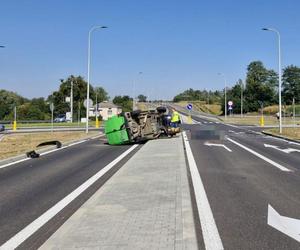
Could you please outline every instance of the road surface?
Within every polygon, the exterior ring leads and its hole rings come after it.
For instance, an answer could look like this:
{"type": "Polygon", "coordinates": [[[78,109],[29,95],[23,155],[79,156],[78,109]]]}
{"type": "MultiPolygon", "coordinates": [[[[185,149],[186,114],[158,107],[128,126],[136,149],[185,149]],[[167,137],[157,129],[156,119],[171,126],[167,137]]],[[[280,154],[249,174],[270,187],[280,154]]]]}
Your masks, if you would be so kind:
{"type": "MultiPolygon", "coordinates": [[[[232,126],[193,116],[194,125],[184,125],[194,157],[204,186],[223,247],[227,249],[300,249],[300,153],[300,145],[261,134],[257,128],[232,126]],[[273,228],[281,229],[277,219],[279,218],[271,207],[281,215],[296,219],[294,229],[289,225],[285,225],[285,234],[273,228]],[[268,215],[269,221],[274,227],[268,226],[268,215]],[[296,237],[298,242],[294,239],[290,236],[296,237]]],[[[197,231],[201,232],[201,228],[197,231]]]]}
{"type": "MultiPolygon", "coordinates": [[[[79,186],[100,170],[127,150],[133,146],[120,146],[116,147],[105,144],[105,141],[98,138],[93,140],[47,154],[35,159],[31,159],[8,167],[0,168],[0,246],[53,206],[68,195],[79,186]]],[[[124,158],[115,166],[73,201],[39,230],[23,242],[20,246],[21,249],[36,249],[77,209],[116,171],[117,171],[133,152],[124,158]]]]}

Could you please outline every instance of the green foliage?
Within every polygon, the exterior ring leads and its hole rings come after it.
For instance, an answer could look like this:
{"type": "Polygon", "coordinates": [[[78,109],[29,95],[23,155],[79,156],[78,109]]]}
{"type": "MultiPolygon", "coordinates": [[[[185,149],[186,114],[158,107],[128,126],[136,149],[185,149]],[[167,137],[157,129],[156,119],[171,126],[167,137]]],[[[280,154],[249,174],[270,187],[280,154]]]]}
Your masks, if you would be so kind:
{"type": "MultiPolygon", "coordinates": [[[[71,85],[73,82],[73,116],[75,120],[80,112],[80,116],[83,117],[86,115],[86,109],[83,104],[86,98],[87,90],[87,83],[82,76],[75,76],[71,75],[66,79],[61,79],[61,83],[58,91],[53,92],[53,94],[48,97],[48,101],[54,103],[54,112],[55,116],[60,114],[64,114],[70,111],[70,104],[65,101],[66,97],[70,97],[71,93],[71,85]]],[[[94,104],[96,103],[96,93],[97,95],[97,102],[99,103],[109,99],[108,93],[102,87],[98,87],[94,88],[90,84],[90,99],[92,99],[94,104]]]]}
{"type": "MultiPolygon", "coordinates": [[[[61,83],[58,90],[53,92],[46,100],[43,98],[34,98],[29,100],[20,96],[15,93],[4,90],[0,90],[0,120],[14,120],[14,107],[17,106],[17,120],[48,120],[51,118],[50,103],[54,102],[54,115],[63,114],[70,111],[70,103],[66,103],[66,97],[70,97],[71,87],[71,83],[73,83],[73,118],[78,117],[79,111],[82,117],[85,115],[86,110],[83,103],[86,98],[87,86],[87,82],[80,76],[76,77],[72,75],[65,80],[61,79],[61,83]]],[[[96,92],[98,101],[101,102],[109,99],[107,92],[101,87],[94,88],[90,85],[90,97],[95,104],[96,98],[96,92]]]]}
{"type": "MultiPolygon", "coordinates": [[[[232,112],[235,113],[240,113],[241,109],[241,101],[242,91],[244,94],[244,87],[243,83],[241,79],[239,79],[236,83],[231,89],[227,89],[227,104],[229,100],[233,102],[233,108],[232,112]]],[[[225,104],[224,95],[223,93],[222,100],[222,109],[223,115],[225,112],[225,104]]],[[[229,109],[228,112],[229,114],[229,109]]]]}
{"type": "Polygon", "coordinates": [[[105,101],[108,101],[109,99],[108,93],[107,93],[103,87],[95,87],[94,90],[95,95],[94,95],[93,99],[95,102],[96,104],[96,99],[98,103],[105,101]]]}
{"type": "Polygon", "coordinates": [[[245,111],[250,112],[257,111],[261,106],[262,102],[264,107],[272,104],[276,101],[275,95],[276,95],[276,86],[278,81],[278,77],[276,73],[272,70],[267,70],[264,66],[262,62],[258,61],[254,61],[249,64],[247,68],[246,88],[244,93],[245,99],[245,111]]]}
{"type": "Polygon", "coordinates": [[[138,97],[138,102],[146,102],[147,100],[147,96],[146,96],[142,94],[138,95],[137,99],[138,97]]]}
{"type": "Polygon", "coordinates": [[[283,97],[283,101],[287,104],[292,104],[294,97],[296,103],[300,101],[300,68],[292,65],[286,67],[283,72],[283,85],[282,83],[283,91],[282,90],[283,97]]]}
{"type": "Polygon", "coordinates": [[[16,105],[17,107],[25,103],[26,102],[28,102],[28,100],[13,92],[8,91],[4,90],[0,90],[0,120],[8,119],[13,110],[16,105]]]}
{"type": "Polygon", "coordinates": [[[132,106],[133,102],[132,98],[131,98],[127,95],[123,96],[115,96],[113,100],[113,103],[121,107],[122,107],[123,112],[127,112],[132,111],[132,106]]]}
{"type": "Polygon", "coordinates": [[[190,88],[191,89],[186,90],[183,92],[175,96],[173,99],[174,102],[187,101],[196,101],[196,100],[208,102],[212,104],[213,103],[220,103],[222,92],[220,91],[210,91],[202,90],[204,91],[198,90],[194,90],[190,88]]]}

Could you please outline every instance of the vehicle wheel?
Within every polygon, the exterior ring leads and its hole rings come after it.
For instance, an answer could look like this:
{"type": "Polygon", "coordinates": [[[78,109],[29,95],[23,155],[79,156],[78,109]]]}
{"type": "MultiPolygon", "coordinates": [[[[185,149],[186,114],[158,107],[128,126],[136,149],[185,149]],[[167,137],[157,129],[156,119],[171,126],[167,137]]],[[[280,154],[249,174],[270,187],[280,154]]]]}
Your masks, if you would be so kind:
{"type": "Polygon", "coordinates": [[[166,111],[166,107],[157,107],[156,109],[158,113],[165,113],[166,111]]]}
{"type": "Polygon", "coordinates": [[[141,112],[141,110],[135,110],[131,112],[131,116],[134,117],[140,116],[139,115],[141,112]]]}

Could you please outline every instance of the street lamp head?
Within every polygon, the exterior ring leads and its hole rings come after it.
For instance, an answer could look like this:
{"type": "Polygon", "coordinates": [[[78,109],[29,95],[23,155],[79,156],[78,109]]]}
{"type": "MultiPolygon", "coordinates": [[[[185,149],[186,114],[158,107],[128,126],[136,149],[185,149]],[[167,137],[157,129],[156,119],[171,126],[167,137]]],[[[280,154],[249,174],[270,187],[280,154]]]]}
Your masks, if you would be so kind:
{"type": "Polygon", "coordinates": [[[0,48],[5,48],[5,46],[1,46],[0,44],[0,48]]]}
{"type": "Polygon", "coordinates": [[[101,26],[102,30],[103,29],[109,28],[106,26],[101,26]]]}
{"type": "Polygon", "coordinates": [[[262,30],[267,31],[269,31],[269,28],[262,28],[262,30]]]}

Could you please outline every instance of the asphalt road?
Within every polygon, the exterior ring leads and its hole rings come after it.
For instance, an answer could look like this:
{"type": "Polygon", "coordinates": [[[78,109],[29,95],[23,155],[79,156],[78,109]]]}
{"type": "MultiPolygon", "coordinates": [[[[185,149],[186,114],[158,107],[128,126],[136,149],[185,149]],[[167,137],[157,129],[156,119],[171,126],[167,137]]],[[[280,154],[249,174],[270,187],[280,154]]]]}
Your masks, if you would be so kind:
{"type": "MultiPolygon", "coordinates": [[[[69,194],[88,179],[131,147],[132,146],[111,146],[104,143],[105,141],[98,138],[93,140],[70,147],[33,159],[0,169],[0,246],[33,221],[69,194]]],[[[39,230],[26,240],[20,246],[21,249],[36,249],[98,189],[113,173],[117,171],[140,146],[135,149],[108,172],[73,201],[39,230]]]]}
{"type": "MultiPolygon", "coordinates": [[[[261,134],[258,128],[232,126],[193,116],[194,121],[198,124],[184,126],[190,140],[190,144],[211,208],[220,238],[225,249],[300,249],[300,243],[283,233],[268,225],[268,205],[270,205],[281,215],[299,220],[297,225],[299,235],[300,210],[300,145],[281,140],[261,134]]],[[[288,226],[288,230],[294,231],[288,226]]]]}

